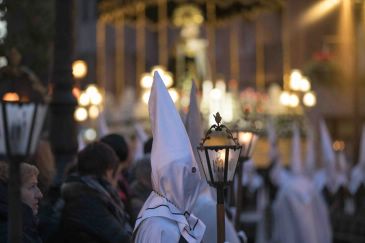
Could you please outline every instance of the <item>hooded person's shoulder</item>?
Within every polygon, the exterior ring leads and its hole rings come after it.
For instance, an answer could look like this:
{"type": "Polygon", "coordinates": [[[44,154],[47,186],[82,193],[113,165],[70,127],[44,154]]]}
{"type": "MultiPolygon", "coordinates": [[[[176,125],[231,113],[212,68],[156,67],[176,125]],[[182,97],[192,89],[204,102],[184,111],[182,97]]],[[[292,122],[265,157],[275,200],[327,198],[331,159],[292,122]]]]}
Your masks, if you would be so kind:
{"type": "Polygon", "coordinates": [[[167,218],[161,217],[151,217],[144,220],[143,222],[139,227],[135,238],[135,242],[142,243],[149,243],[147,242],[156,243],[170,243],[179,242],[180,236],[180,232],[178,226],[175,221],[173,221],[167,218]]]}

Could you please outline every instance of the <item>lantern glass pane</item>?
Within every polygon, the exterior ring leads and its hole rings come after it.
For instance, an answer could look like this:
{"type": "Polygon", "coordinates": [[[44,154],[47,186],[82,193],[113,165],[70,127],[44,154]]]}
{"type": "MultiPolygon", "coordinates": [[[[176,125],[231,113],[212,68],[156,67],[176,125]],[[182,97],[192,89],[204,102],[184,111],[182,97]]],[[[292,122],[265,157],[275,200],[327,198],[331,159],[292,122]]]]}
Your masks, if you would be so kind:
{"type": "Polygon", "coordinates": [[[245,157],[247,158],[251,157],[258,137],[257,135],[251,132],[239,132],[238,135],[238,137],[240,145],[242,145],[241,157],[245,157]]]}
{"type": "Polygon", "coordinates": [[[227,182],[231,182],[233,179],[237,165],[239,156],[240,156],[241,150],[242,149],[229,149],[228,164],[227,178],[227,182]]]}
{"type": "Polygon", "coordinates": [[[201,163],[202,166],[201,167],[203,168],[203,172],[208,183],[212,182],[211,181],[211,180],[208,167],[208,162],[205,154],[205,150],[203,149],[198,149],[198,153],[199,157],[200,158],[199,163],[201,163]]]}
{"type": "Polygon", "coordinates": [[[43,125],[44,120],[47,112],[47,107],[46,105],[38,104],[37,111],[34,123],[33,134],[31,134],[32,138],[30,148],[30,154],[33,154],[35,151],[37,144],[38,144],[39,136],[41,132],[43,125]]]}
{"type": "Polygon", "coordinates": [[[7,121],[8,138],[10,147],[10,151],[12,155],[26,155],[30,135],[33,116],[35,108],[35,104],[27,104],[7,103],[5,109],[6,109],[7,121]]]}
{"type": "Polygon", "coordinates": [[[208,149],[208,153],[210,160],[210,164],[212,169],[213,175],[214,183],[220,182],[224,182],[224,178],[225,158],[225,149],[221,149],[215,150],[208,149]]]}
{"type": "Polygon", "coordinates": [[[6,139],[5,135],[3,119],[3,115],[2,108],[3,104],[0,104],[0,154],[6,154],[6,142],[5,138],[6,139]]]}

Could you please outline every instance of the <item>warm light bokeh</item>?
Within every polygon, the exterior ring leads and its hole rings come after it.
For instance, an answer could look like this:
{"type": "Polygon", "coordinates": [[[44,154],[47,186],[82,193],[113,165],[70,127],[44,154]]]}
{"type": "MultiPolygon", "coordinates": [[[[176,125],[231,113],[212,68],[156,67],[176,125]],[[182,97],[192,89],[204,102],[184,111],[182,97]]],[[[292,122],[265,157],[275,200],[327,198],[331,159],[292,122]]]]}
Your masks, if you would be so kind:
{"type": "Polygon", "coordinates": [[[86,109],[82,107],[79,107],[75,110],[74,117],[76,120],[77,121],[82,122],[80,121],[85,121],[87,119],[88,115],[88,113],[86,109]]]}
{"type": "Polygon", "coordinates": [[[303,100],[303,102],[305,106],[312,107],[316,105],[316,97],[314,93],[312,92],[308,92],[304,95],[303,100]]]}
{"type": "MultiPolygon", "coordinates": [[[[303,27],[307,27],[309,25],[313,24],[319,20],[324,17],[338,6],[340,2],[340,0],[321,0],[323,1],[318,1],[310,8],[305,12],[302,15],[299,19],[299,26],[303,27]]],[[[346,1],[351,2],[348,0],[343,0],[346,1]]]]}
{"type": "Polygon", "coordinates": [[[77,60],[73,62],[72,67],[72,72],[73,76],[77,79],[81,79],[85,77],[87,74],[87,65],[85,61],[81,60],[77,60]]]}
{"type": "Polygon", "coordinates": [[[14,92],[7,92],[9,93],[5,93],[3,97],[3,100],[6,101],[15,102],[20,100],[20,98],[18,94],[14,92]]]}
{"type": "Polygon", "coordinates": [[[250,141],[251,141],[253,134],[250,132],[239,132],[238,137],[239,142],[242,146],[243,145],[247,146],[250,141]]]}

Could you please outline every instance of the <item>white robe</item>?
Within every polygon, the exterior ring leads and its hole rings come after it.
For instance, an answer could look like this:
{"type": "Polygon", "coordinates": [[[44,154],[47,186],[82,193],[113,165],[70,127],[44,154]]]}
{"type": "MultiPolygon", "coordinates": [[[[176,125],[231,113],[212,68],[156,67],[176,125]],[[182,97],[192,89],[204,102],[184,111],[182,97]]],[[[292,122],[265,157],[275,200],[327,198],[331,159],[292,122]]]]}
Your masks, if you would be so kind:
{"type": "Polygon", "coordinates": [[[312,182],[301,176],[293,176],[283,184],[280,187],[277,197],[274,202],[273,207],[274,220],[273,239],[273,243],[295,243],[299,242],[312,243],[332,243],[332,235],[327,208],[323,199],[319,193],[315,188],[312,182]]]}
{"type": "Polygon", "coordinates": [[[351,174],[351,179],[349,185],[349,189],[352,194],[355,194],[360,186],[363,184],[365,185],[365,170],[364,168],[365,166],[361,164],[358,164],[352,169],[351,174]]]}
{"type": "MultiPolygon", "coordinates": [[[[201,220],[202,220],[206,227],[202,242],[207,243],[213,243],[217,242],[217,235],[216,226],[217,228],[216,219],[216,202],[206,195],[201,194],[198,198],[195,204],[192,212],[201,220]]],[[[232,223],[225,217],[225,241],[231,243],[240,243],[237,233],[232,223]]]]}
{"type": "Polygon", "coordinates": [[[134,241],[136,243],[175,243],[179,242],[181,236],[180,231],[175,221],[162,217],[151,217],[144,220],[141,224],[138,229],[138,234],[136,234],[134,241]]]}

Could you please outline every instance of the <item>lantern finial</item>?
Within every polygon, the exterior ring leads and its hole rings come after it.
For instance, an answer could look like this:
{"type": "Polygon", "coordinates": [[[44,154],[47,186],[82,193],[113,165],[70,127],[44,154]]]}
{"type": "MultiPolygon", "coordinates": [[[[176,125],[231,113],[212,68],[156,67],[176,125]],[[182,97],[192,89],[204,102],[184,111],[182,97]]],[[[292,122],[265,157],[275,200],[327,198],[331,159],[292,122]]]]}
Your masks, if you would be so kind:
{"type": "Polygon", "coordinates": [[[200,143],[201,146],[206,145],[212,146],[217,145],[239,145],[237,138],[233,137],[232,133],[228,127],[227,127],[223,124],[221,124],[222,118],[219,112],[212,116],[214,116],[216,123],[211,126],[206,133],[205,136],[200,143]]]}
{"type": "Polygon", "coordinates": [[[219,127],[220,122],[221,124],[222,117],[221,117],[219,112],[217,112],[216,115],[213,115],[218,126],[219,127]]]}

